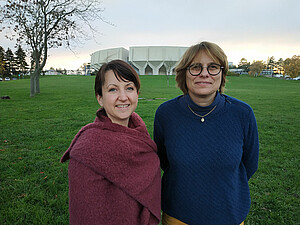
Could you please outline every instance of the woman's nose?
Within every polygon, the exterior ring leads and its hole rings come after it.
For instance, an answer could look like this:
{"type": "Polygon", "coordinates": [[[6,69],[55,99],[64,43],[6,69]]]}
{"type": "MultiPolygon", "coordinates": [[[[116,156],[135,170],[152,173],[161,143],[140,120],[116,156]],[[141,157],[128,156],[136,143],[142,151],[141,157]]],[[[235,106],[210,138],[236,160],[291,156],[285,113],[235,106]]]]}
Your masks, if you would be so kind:
{"type": "Polygon", "coordinates": [[[201,73],[198,75],[202,76],[200,75],[204,76],[208,76],[209,75],[208,71],[208,67],[203,67],[201,73]]]}
{"type": "Polygon", "coordinates": [[[126,101],[128,98],[127,93],[123,90],[121,90],[119,94],[119,100],[124,101],[126,101]]]}

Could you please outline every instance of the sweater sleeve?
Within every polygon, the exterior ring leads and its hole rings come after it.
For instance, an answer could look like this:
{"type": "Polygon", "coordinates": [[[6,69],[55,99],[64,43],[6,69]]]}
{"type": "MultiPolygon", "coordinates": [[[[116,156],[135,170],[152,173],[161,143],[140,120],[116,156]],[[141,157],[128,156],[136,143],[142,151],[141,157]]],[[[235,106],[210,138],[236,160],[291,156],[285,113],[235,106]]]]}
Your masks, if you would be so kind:
{"type": "Polygon", "coordinates": [[[154,121],[154,130],[153,137],[155,142],[157,146],[159,159],[160,159],[160,165],[162,170],[165,171],[165,170],[169,165],[167,157],[166,149],[164,143],[164,136],[163,127],[163,123],[164,122],[160,121],[159,109],[158,111],[157,109],[154,121]]]}
{"type": "Polygon", "coordinates": [[[257,125],[255,117],[252,108],[249,112],[248,122],[246,124],[244,136],[243,156],[242,160],[247,172],[247,175],[248,181],[251,177],[256,171],[258,167],[259,149],[259,141],[257,125]]]}

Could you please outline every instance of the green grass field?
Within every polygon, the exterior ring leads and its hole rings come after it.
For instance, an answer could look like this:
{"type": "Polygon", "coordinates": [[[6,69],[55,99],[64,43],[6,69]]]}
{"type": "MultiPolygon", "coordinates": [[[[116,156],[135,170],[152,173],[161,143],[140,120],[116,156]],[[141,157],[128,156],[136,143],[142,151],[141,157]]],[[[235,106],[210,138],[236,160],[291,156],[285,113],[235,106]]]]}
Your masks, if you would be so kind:
{"type": "MultiPolygon", "coordinates": [[[[49,76],[40,78],[41,93],[33,98],[29,98],[29,79],[5,82],[0,82],[0,96],[9,95],[11,100],[0,100],[0,224],[68,224],[68,185],[67,164],[59,163],[60,158],[69,145],[74,136],[81,127],[94,120],[98,104],[94,96],[94,77],[72,76],[49,76]]],[[[257,118],[260,140],[260,152],[259,169],[250,181],[252,201],[251,210],[246,220],[246,225],[300,224],[300,86],[300,82],[268,78],[234,77],[228,77],[225,93],[251,104],[257,118]]],[[[170,86],[167,87],[166,76],[141,76],[142,87],[137,111],[145,122],[151,135],[153,131],[153,121],[156,108],[165,101],[182,93],[176,87],[173,75],[170,79],[170,86]]]]}

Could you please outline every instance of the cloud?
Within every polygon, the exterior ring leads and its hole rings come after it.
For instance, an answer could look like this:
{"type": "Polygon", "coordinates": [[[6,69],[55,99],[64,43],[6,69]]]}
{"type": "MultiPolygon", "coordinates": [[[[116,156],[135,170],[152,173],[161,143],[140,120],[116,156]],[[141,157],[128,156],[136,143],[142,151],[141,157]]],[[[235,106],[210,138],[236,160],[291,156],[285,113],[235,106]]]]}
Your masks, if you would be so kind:
{"type": "MultiPolygon", "coordinates": [[[[162,46],[166,45],[173,46],[189,46],[204,40],[217,43],[226,52],[229,61],[236,63],[244,56],[248,61],[259,60],[266,61],[268,57],[273,56],[277,59],[291,57],[296,54],[300,55],[300,19],[299,15],[300,1],[296,0],[254,0],[250,1],[242,0],[213,0],[209,1],[189,0],[154,0],[150,1],[140,0],[123,1],[119,0],[103,0],[102,6],[104,7],[103,18],[116,26],[112,26],[98,21],[93,22],[94,27],[103,35],[97,35],[94,40],[87,41],[73,49],[77,54],[62,48],[49,51],[49,59],[46,68],[52,66],[56,68],[69,66],[65,69],[76,69],[84,63],[90,61],[90,54],[101,49],[120,47],[139,46],[162,46]]],[[[8,46],[0,34],[1,45],[5,48],[8,46]]]]}

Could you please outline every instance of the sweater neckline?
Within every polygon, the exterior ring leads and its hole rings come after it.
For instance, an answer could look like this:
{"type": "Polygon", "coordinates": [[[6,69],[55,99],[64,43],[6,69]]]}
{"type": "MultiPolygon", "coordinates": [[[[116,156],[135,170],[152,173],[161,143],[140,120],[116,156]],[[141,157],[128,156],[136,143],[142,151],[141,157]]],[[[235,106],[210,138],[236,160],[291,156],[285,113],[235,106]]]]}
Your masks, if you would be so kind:
{"type": "Polygon", "coordinates": [[[190,115],[195,116],[189,108],[189,107],[196,113],[202,115],[204,115],[209,112],[215,107],[215,109],[207,116],[213,116],[224,110],[225,100],[225,96],[221,94],[217,91],[216,96],[213,102],[208,106],[200,106],[195,103],[190,97],[189,94],[184,95],[179,97],[178,99],[181,110],[182,109],[187,113],[190,115]]]}

